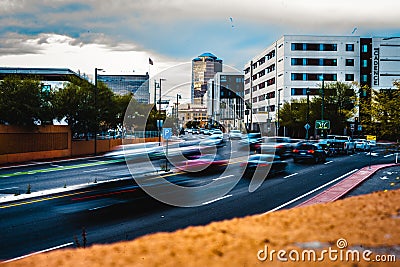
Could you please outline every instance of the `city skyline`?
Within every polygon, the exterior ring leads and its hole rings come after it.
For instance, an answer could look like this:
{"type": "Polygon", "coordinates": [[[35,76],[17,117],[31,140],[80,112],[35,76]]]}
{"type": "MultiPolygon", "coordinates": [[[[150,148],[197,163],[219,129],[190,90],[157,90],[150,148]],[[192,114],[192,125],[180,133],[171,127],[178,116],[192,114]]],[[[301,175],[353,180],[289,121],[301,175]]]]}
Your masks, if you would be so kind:
{"type": "Polygon", "coordinates": [[[2,66],[19,67],[65,67],[93,76],[94,68],[104,68],[109,74],[143,74],[149,71],[151,76],[171,67],[189,61],[201,52],[210,52],[224,59],[224,63],[242,71],[246,62],[256,54],[260,53],[265,46],[283,35],[292,33],[316,35],[393,36],[400,35],[400,31],[396,11],[400,6],[400,2],[385,0],[378,4],[361,1],[341,1],[331,2],[307,0],[291,2],[287,1],[254,1],[245,4],[238,1],[220,1],[216,4],[210,1],[148,1],[144,2],[116,1],[111,4],[92,1],[1,1],[0,6],[0,20],[3,26],[0,32],[0,61],[2,66]],[[153,59],[154,65],[148,65],[148,58],[153,59]]]}

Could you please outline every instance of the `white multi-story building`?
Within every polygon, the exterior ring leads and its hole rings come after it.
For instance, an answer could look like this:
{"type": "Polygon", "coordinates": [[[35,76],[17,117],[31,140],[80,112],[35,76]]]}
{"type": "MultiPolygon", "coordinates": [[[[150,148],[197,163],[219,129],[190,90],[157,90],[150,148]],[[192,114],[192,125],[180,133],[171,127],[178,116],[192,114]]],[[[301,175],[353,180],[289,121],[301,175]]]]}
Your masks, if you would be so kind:
{"type": "Polygon", "coordinates": [[[256,127],[275,128],[280,105],[306,96],[307,89],[311,90],[309,95],[317,95],[323,79],[326,82],[338,81],[343,82],[351,82],[356,81],[363,85],[367,85],[374,89],[384,89],[391,88],[394,80],[400,79],[400,38],[361,38],[357,36],[322,36],[300,35],[285,35],[249,61],[245,66],[245,99],[250,115],[250,120],[253,129],[260,130],[256,127]]]}

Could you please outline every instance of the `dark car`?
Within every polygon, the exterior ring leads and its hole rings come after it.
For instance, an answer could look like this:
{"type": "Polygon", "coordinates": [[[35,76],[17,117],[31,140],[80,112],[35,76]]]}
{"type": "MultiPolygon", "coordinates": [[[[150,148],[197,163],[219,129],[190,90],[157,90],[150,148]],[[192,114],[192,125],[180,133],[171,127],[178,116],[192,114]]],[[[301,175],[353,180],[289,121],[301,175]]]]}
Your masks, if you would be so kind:
{"type": "Polygon", "coordinates": [[[281,172],[285,172],[288,166],[287,162],[282,160],[279,156],[271,154],[254,154],[249,157],[247,163],[242,163],[240,167],[245,168],[244,175],[247,176],[255,173],[257,168],[257,172],[262,173],[269,175],[276,174],[281,172]]]}
{"type": "Polygon", "coordinates": [[[301,160],[305,160],[310,161],[315,163],[324,162],[326,161],[326,153],[324,149],[319,145],[314,143],[310,143],[306,142],[308,143],[301,143],[296,146],[293,150],[293,158],[294,162],[297,162],[301,160]]]}
{"type": "Polygon", "coordinates": [[[259,147],[257,151],[258,153],[267,154],[271,154],[271,153],[279,156],[282,158],[288,158],[292,156],[293,143],[292,143],[290,138],[288,137],[265,137],[259,147]]]}

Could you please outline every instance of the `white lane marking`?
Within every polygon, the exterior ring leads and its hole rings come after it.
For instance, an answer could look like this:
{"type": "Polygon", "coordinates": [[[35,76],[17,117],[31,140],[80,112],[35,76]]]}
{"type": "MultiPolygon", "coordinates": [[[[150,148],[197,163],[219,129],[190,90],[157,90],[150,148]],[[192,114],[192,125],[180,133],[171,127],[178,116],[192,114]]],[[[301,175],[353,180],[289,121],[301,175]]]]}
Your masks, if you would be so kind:
{"type": "Polygon", "coordinates": [[[201,204],[206,205],[211,203],[216,202],[218,201],[232,196],[233,195],[226,195],[225,196],[209,201],[208,201],[201,204]]]}
{"type": "Polygon", "coordinates": [[[93,170],[83,171],[85,173],[94,172],[106,170],[109,168],[103,168],[101,169],[97,169],[93,170]]]}
{"type": "Polygon", "coordinates": [[[306,193],[300,196],[285,203],[277,207],[266,212],[260,215],[271,213],[269,212],[272,212],[278,210],[307,196],[329,185],[351,174],[359,170],[357,169],[355,169],[351,171],[329,182],[321,186],[306,193]]]}
{"type": "Polygon", "coordinates": [[[390,157],[394,155],[395,154],[388,154],[390,155],[385,155],[384,158],[390,157]]]}
{"type": "Polygon", "coordinates": [[[50,164],[50,166],[55,167],[63,167],[60,165],[54,164],[50,164]]]}
{"type": "Polygon", "coordinates": [[[13,189],[18,189],[18,187],[10,187],[8,188],[0,188],[0,191],[8,190],[13,189]]]}
{"type": "Polygon", "coordinates": [[[54,247],[43,250],[29,254],[15,258],[2,262],[5,263],[12,262],[14,261],[22,259],[35,255],[47,252],[58,249],[66,247],[75,244],[72,242],[70,242],[68,243],[54,247]]]}
{"type": "Polygon", "coordinates": [[[323,164],[326,165],[327,165],[333,162],[334,161],[329,161],[325,163],[323,164]]]}
{"type": "Polygon", "coordinates": [[[295,173],[288,175],[282,178],[284,178],[285,179],[293,176],[298,175],[298,173],[295,173]]]}
{"type": "Polygon", "coordinates": [[[103,205],[105,206],[100,206],[93,208],[87,209],[90,211],[92,211],[104,208],[111,206],[112,205],[103,205]]]}
{"type": "Polygon", "coordinates": [[[212,179],[214,181],[225,179],[231,177],[235,175],[227,175],[229,176],[220,177],[212,179]]]}

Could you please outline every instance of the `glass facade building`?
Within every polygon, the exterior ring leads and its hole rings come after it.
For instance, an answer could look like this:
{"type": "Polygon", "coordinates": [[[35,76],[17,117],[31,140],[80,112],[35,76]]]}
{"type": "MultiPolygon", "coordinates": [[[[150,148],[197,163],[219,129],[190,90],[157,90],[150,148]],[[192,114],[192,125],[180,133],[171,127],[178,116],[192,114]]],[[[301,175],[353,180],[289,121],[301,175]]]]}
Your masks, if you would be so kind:
{"type": "Polygon", "coordinates": [[[129,93],[133,93],[134,97],[139,103],[143,103],[148,104],[150,99],[149,86],[149,76],[147,72],[145,75],[98,75],[98,80],[106,84],[114,93],[122,95],[129,93]]]}

